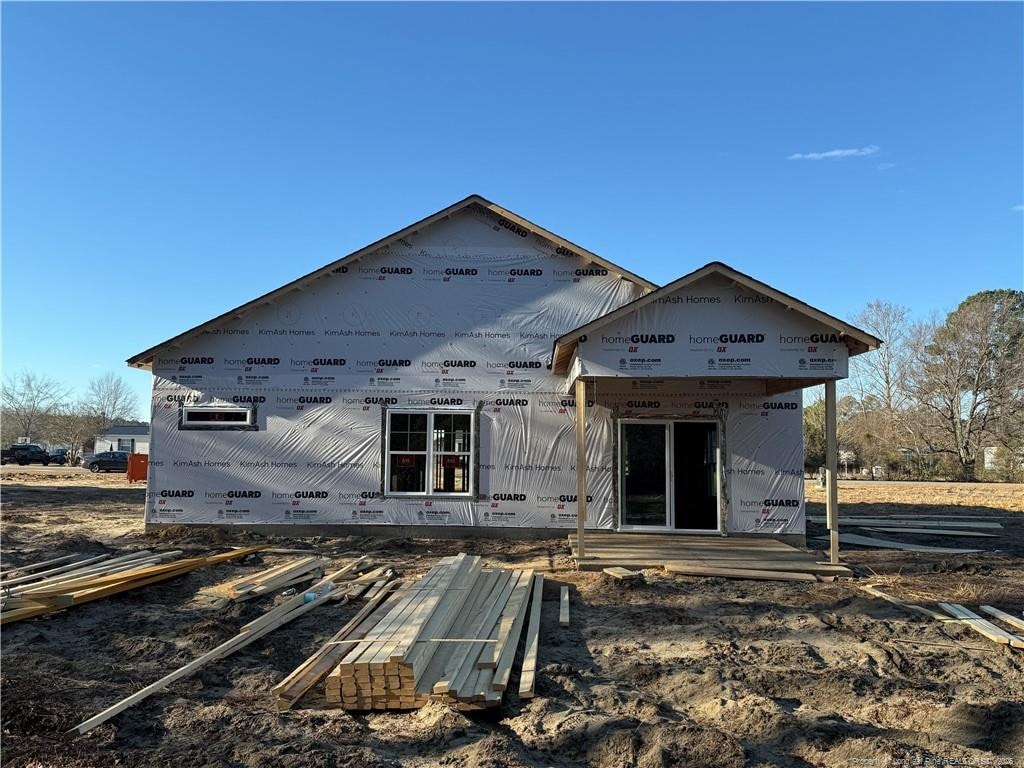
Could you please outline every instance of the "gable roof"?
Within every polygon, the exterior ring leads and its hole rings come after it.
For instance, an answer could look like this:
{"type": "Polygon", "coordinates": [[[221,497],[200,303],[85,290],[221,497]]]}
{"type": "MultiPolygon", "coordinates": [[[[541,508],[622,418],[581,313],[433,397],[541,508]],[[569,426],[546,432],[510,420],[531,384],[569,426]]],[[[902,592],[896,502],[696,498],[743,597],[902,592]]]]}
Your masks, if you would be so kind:
{"type": "Polygon", "coordinates": [[[553,344],[552,369],[555,374],[567,374],[577,344],[581,337],[633,313],[663,297],[711,275],[720,275],[752,291],[771,298],[785,307],[842,333],[851,357],[877,348],[883,341],[869,333],[807,304],[721,262],[712,262],[660,288],[591,321],[559,337],[553,344]]]}
{"type": "Polygon", "coordinates": [[[373,253],[382,247],[400,239],[407,237],[470,206],[479,206],[537,235],[569,250],[632,282],[652,291],[656,289],[657,285],[538,225],[478,195],[473,194],[433,214],[297,279],[181,333],[129,358],[126,362],[131,366],[141,368],[150,368],[153,360],[161,349],[171,346],[179,346],[188,340],[221,323],[240,318],[253,310],[280,300],[292,292],[301,290],[314,281],[326,276],[339,267],[373,253]]]}
{"type": "Polygon", "coordinates": [[[151,428],[147,425],[111,425],[102,432],[100,436],[148,436],[151,428]]]}

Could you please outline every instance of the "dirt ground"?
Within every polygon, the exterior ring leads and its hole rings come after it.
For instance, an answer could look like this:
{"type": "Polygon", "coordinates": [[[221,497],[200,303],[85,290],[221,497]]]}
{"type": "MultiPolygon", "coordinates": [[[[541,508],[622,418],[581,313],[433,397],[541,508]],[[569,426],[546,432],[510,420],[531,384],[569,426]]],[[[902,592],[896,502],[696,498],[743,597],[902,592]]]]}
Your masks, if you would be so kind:
{"type": "MultiPolygon", "coordinates": [[[[556,600],[545,601],[536,699],[521,701],[511,694],[498,711],[470,716],[437,705],[412,713],[350,713],[328,708],[318,693],[287,714],[275,712],[268,691],[352,615],[359,605],[327,605],[130,709],[82,738],[63,737],[62,732],[234,635],[239,627],[270,607],[271,597],[216,610],[196,598],[198,589],[284,561],[288,555],[261,555],[241,563],[224,564],[45,617],[9,625],[2,630],[2,759],[4,766],[223,766],[283,768],[303,766],[444,766],[474,768],[515,766],[788,766],[1024,765],[1024,651],[1010,651],[957,624],[929,620],[867,595],[856,586],[872,578],[906,599],[992,603],[1019,616],[1024,600],[1024,486],[850,482],[840,486],[843,515],[908,513],[992,515],[1006,526],[999,538],[981,540],[986,553],[957,556],[847,549],[844,559],[857,570],[858,580],[816,584],[673,577],[647,570],[644,584],[627,588],[601,574],[572,572],[564,538],[539,541],[334,538],[270,539],[276,546],[314,549],[342,562],[363,553],[414,576],[445,555],[467,550],[496,563],[528,563],[573,586],[571,627],[558,627],[556,600]]],[[[73,552],[124,552],[142,548],[209,552],[264,540],[255,535],[176,529],[146,534],[141,521],[144,490],[115,475],[90,475],[77,469],[4,467],[0,545],[5,563],[19,564],[73,552]]],[[[823,512],[821,491],[808,485],[809,514],[823,512]]],[[[958,547],[960,539],[928,540],[913,540],[958,547]]]]}

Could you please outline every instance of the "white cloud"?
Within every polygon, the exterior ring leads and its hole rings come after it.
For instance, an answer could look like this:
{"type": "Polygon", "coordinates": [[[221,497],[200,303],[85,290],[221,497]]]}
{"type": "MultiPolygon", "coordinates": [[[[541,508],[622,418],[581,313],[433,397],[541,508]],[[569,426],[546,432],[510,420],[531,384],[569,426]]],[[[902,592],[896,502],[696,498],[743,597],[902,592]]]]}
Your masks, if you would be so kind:
{"type": "Polygon", "coordinates": [[[881,149],[876,145],[870,145],[860,148],[855,148],[835,149],[824,152],[796,153],[789,156],[788,160],[818,160],[851,157],[858,157],[869,156],[876,153],[881,149]]]}
{"type": "Polygon", "coordinates": [[[881,171],[885,171],[896,167],[896,163],[890,162],[884,162],[878,164],[877,168],[881,171]]]}
{"type": "Polygon", "coordinates": [[[1012,211],[1020,212],[1024,212],[1024,204],[1018,204],[1020,205],[1016,205],[1011,208],[1012,211]]]}

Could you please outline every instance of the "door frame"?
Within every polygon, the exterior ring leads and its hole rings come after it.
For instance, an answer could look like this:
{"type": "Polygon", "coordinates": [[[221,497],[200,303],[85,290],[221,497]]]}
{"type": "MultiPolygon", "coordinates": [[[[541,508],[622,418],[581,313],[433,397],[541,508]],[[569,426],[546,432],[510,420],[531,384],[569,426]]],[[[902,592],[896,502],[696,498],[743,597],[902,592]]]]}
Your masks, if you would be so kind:
{"type": "Polygon", "coordinates": [[[707,535],[723,533],[721,509],[722,501],[722,451],[721,446],[722,426],[719,420],[712,418],[669,418],[657,416],[647,418],[641,417],[619,418],[616,426],[618,442],[616,460],[616,473],[618,489],[617,500],[618,510],[616,530],[624,532],[647,532],[707,535]],[[668,425],[665,431],[666,447],[666,474],[667,526],[634,525],[622,525],[625,487],[621,476],[624,444],[623,437],[623,424],[650,424],[654,423],[668,425]],[[716,431],[715,451],[716,521],[716,528],[696,529],[679,529],[674,527],[676,515],[675,494],[675,475],[674,426],[676,422],[713,424],[716,431]]]}

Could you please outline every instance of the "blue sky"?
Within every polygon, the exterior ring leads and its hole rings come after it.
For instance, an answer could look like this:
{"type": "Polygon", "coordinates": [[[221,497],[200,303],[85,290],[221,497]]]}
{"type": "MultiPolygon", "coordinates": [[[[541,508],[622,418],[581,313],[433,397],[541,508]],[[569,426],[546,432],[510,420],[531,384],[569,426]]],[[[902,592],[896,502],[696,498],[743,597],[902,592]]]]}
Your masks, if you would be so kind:
{"type": "Polygon", "coordinates": [[[5,374],[30,368],[83,388],[88,378],[110,370],[123,374],[147,402],[149,375],[127,370],[124,358],[476,192],[662,284],[710,260],[721,260],[839,316],[850,316],[875,297],[907,304],[919,316],[951,308],[971,292],[1021,285],[1024,224],[1023,4],[540,4],[2,4],[3,364],[5,374]]]}

